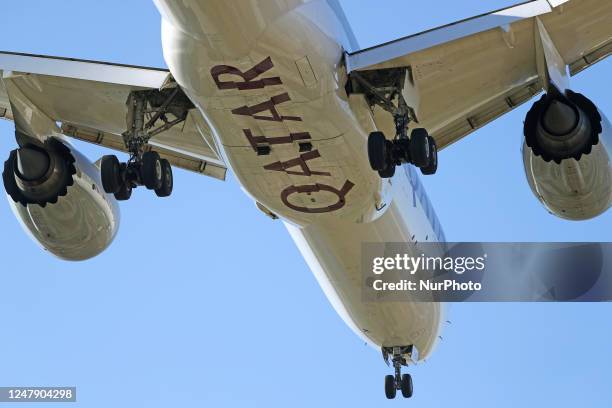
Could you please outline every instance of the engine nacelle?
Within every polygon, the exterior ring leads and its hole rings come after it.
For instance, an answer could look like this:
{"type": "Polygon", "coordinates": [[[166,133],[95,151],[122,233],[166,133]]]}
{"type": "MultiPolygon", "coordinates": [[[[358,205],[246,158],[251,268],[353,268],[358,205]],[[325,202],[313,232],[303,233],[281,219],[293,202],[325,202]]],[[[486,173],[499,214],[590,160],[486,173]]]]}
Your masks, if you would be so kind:
{"type": "Polygon", "coordinates": [[[546,95],[534,105],[527,115],[525,123],[525,141],[523,147],[523,157],[526,175],[530,186],[534,194],[550,212],[562,218],[572,220],[584,220],[593,218],[605,212],[612,204],[612,128],[606,118],[591,101],[582,95],[567,90],[567,98],[546,95]]]}
{"type": "Polygon", "coordinates": [[[104,193],[98,169],[85,157],[75,149],[54,138],[50,138],[44,145],[27,145],[13,151],[4,166],[3,179],[9,202],[14,213],[28,234],[45,249],[62,259],[75,261],[88,259],[96,256],[105,250],[112,242],[117,232],[120,219],[118,206],[113,196],[104,193]]]}

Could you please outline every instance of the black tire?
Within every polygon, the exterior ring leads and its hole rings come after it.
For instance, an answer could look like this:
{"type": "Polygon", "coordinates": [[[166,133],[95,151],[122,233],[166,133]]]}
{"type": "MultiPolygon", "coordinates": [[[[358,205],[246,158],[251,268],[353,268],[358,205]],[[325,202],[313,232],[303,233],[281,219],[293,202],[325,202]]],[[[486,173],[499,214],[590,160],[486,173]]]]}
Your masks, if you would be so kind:
{"type": "Polygon", "coordinates": [[[437,172],[438,164],[438,157],[437,146],[434,138],[430,136],[429,139],[429,145],[431,156],[431,161],[429,165],[421,169],[422,175],[432,175],[437,172]]]}
{"type": "Polygon", "coordinates": [[[371,132],[368,138],[368,155],[370,163],[372,169],[376,171],[381,171],[385,170],[388,166],[388,147],[389,145],[383,133],[381,132],[371,132]]]}
{"type": "Polygon", "coordinates": [[[400,386],[401,392],[404,398],[411,398],[413,394],[413,386],[412,379],[410,374],[403,374],[401,379],[401,383],[400,386]]]}
{"type": "Polygon", "coordinates": [[[142,164],[141,171],[142,181],[147,189],[154,190],[161,188],[163,181],[163,170],[160,157],[157,152],[150,151],[144,153],[142,157],[142,164]]]}
{"type": "Polygon", "coordinates": [[[426,167],[430,164],[431,160],[431,155],[429,145],[429,136],[426,130],[422,128],[417,128],[412,131],[410,141],[410,156],[412,164],[420,168],[426,167]]]}
{"type": "Polygon", "coordinates": [[[395,165],[391,165],[391,166],[387,168],[384,170],[378,171],[380,177],[385,179],[392,178],[395,174],[396,169],[395,165]]]}
{"type": "Polygon", "coordinates": [[[133,191],[132,185],[129,183],[124,183],[120,188],[114,195],[115,199],[119,201],[126,201],[130,199],[132,194],[132,189],[133,191]]]}
{"type": "Polygon", "coordinates": [[[171,195],[173,188],[173,175],[172,168],[170,164],[167,159],[162,159],[161,162],[162,163],[163,177],[162,186],[154,191],[158,197],[167,197],[171,195]]]}
{"type": "Polygon", "coordinates": [[[388,375],[386,376],[385,377],[385,392],[387,399],[394,399],[396,396],[396,388],[395,379],[393,375],[388,375]]]}
{"type": "Polygon", "coordinates": [[[121,173],[121,169],[119,161],[117,157],[113,155],[107,155],[102,157],[101,162],[101,176],[102,184],[104,191],[108,194],[112,194],[117,193],[120,189],[122,185],[121,173]]]}

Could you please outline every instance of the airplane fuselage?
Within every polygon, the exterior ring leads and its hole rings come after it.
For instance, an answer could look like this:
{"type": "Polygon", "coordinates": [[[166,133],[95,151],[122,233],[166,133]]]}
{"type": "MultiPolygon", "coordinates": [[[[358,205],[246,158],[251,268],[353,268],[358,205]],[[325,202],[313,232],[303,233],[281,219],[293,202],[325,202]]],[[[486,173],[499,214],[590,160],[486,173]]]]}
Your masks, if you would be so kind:
{"type": "Polygon", "coordinates": [[[444,235],[414,167],[405,164],[392,179],[381,179],[369,166],[366,150],[367,135],[377,129],[370,108],[362,95],[346,95],[347,74],[343,62],[343,51],[352,37],[334,1],[238,2],[190,0],[181,1],[155,0],[162,15],[162,39],[164,56],[172,75],[204,116],[226,161],[247,193],[263,208],[283,221],[332,304],[349,326],[366,341],[377,347],[416,345],[420,359],[426,358],[433,349],[440,332],[443,310],[439,303],[363,302],[360,247],[365,242],[412,242],[416,251],[416,242],[444,241],[444,235]]]}

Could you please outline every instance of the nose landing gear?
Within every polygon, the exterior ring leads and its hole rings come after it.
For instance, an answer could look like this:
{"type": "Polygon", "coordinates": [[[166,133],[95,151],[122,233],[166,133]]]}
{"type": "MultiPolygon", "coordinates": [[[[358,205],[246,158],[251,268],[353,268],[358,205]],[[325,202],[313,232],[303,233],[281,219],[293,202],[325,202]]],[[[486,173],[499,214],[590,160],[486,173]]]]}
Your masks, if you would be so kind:
{"type": "Polygon", "coordinates": [[[410,374],[401,374],[401,370],[398,364],[395,368],[395,375],[389,375],[385,376],[385,394],[388,399],[395,399],[397,390],[400,390],[404,398],[411,398],[413,394],[413,387],[412,378],[410,374]]]}
{"type": "Polygon", "coordinates": [[[406,356],[411,356],[413,351],[413,346],[406,347],[383,347],[382,352],[385,360],[389,365],[389,357],[392,356],[391,362],[392,362],[394,369],[394,375],[389,375],[385,376],[385,394],[388,399],[394,399],[396,396],[397,390],[400,390],[403,397],[406,398],[411,398],[413,394],[413,384],[411,374],[401,374],[401,366],[408,366],[406,356]]]}

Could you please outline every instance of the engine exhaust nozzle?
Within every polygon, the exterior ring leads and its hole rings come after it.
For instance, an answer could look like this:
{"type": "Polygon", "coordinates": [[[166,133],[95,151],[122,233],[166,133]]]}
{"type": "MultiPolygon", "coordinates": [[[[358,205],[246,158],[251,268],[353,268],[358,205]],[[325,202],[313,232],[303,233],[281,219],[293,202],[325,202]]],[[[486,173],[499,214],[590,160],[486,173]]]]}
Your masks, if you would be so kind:
{"type": "Polygon", "coordinates": [[[574,108],[558,100],[553,100],[548,107],[542,118],[542,125],[546,131],[553,135],[563,136],[569,134],[578,125],[579,119],[579,115],[574,108]]]}
{"type": "Polygon", "coordinates": [[[51,162],[49,155],[44,150],[33,147],[24,147],[17,150],[16,155],[16,171],[21,179],[28,181],[32,181],[41,180],[48,173],[51,162]]]}

